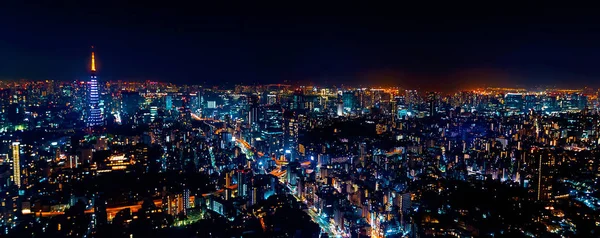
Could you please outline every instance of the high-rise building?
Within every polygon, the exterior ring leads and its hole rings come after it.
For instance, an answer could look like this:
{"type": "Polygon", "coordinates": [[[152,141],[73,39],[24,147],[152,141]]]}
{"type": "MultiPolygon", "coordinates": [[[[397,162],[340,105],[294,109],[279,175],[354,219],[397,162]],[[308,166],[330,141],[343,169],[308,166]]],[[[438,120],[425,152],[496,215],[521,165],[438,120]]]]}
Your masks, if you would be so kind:
{"type": "Polygon", "coordinates": [[[433,92],[429,92],[428,95],[427,99],[429,114],[430,116],[434,116],[437,112],[438,108],[438,97],[437,93],[433,92]]]}
{"type": "Polygon", "coordinates": [[[184,215],[187,215],[187,212],[190,208],[190,190],[188,189],[184,189],[182,194],[183,198],[183,211],[184,215]]]}
{"type": "Polygon", "coordinates": [[[292,162],[296,160],[297,153],[298,137],[298,122],[295,117],[294,113],[290,111],[286,111],[284,114],[284,143],[283,141],[285,155],[288,161],[292,162]]]}
{"type": "Polygon", "coordinates": [[[173,97],[171,95],[167,95],[165,98],[165,108],[167,111],[172,110],[173,106],[173,97]]]}
{"type": "Polygon", "coordinates": [[[554,165],[555,161],[555,156],[549,151],[544,151],[537,155],[538,169],[535,183],[536,185],[536,200],[548,200],[552,198],[552,193],[553,189],[552,185],[554,165]]]}
{"type": "Polygon", "coordinates": [[[542,98],[541,106],[542,104],[542,110],[549,112],[559,110],[559,108],[557,98],[556,96],[549,96],[547,95],[542,98]]]}
{"type": "Polygon", "coordinates": [[[106,206],[106,202],[103,193],[97,192],[96,191],[94,198],[94,209],[95,225],[97,228],[100,227],[104,227],[107,223],[108,216],[107,215],[106,206]]]}
{"type": "Polygon", "coordinates": [[[138,92],[124,91],[122,92],[121,93],[121,99],[122,101],[121,106],[121,110],[122,114],[121,117],[123,122],[126,123],[131,123],[136,113],[139,109],[139,107],[142,101],[142,97],[140,96],[138,92]]]}
{"type": "Polygon", "coordinates": [[[297,90],[293,93],[292,98],[292,99],[290,102],[289,108],[292,110],[304,110],[305,95],[304,94],[301,90],[297,90]]]}
{"type": "Polygon", "coordinates": [[[420,102],[418,92],[417,90],[406,90],[405,93],[405,105],[406,105],[409,112],[411,112],[414,110],[416,110],[419,103],[420,102]]]}
{"type": "Polygon", "coordinates": [[[18,142],[13,142],[12,145],[12,152],[13,172],[13,181],[16,186],[20,188],[21,184],[21,180],[20,161],[20,143],[18,142]]]}
{"type": "Polygon", "coordinates": [[[99,104],[99,90],[97,78],[96,73],[95,54],[92,50],[91,57],[91,75],[90,80],[88,83],[88,108],[89,110],[87,124],[89,127],[103,125],[103,120],[102,111],[99,104]]]}
{"type": "Polygon", "coordinates": [[[404,193],[402,194],[397,194],[396,197],[396,203],[399,208],[399,210],[403,213],[408,213],[411,209],[412,204],[411,199],[411,194],[409,193],[404,193]]]}
{"type": "Polygon", "coordinates": [[[541,108],[542,107],[538,108],[538,98],[533,94],[527,94],[526,96],[525,94],[524,100],[525,110],[535,110],[537,111],[541,109],[541,108]]]}
{"type": "Polygon", "coordinates": [[[166,187],[163,187],[162,196],[162,202],[163,209],[167,214],[175,216],[180,215],[187,215],[187,211],[190,207],[190,193],[189,189],[180,190],[174,193],[167,191],[166,187]]]}
{"type": "Polygon", "coordinates": [[[583,110],[587,105],[587,97],[584,95],[579,93],[575,93],[567,96],[570,99],[568,103],[570,109],[571,108],[581,110],[583,110]]]}
{"type": "Polygon", "coordinates": [[[216,107],[216,101],[207,101],[207,108],[211,109],[215,109],[216,107]]]}
{"type": "Polygon", "coordinates": [[[263,153],[264,151],[268,154],[275,153],[280,153],[281,151],[283,140],[283,108],[279,105],[268,105],[270,106],[261,107],[259,120],[260,128],[260,133],[264,143],[263,153]]]}
{"type": "Polygon", "coordinates": [[[396,121],[398,114],[397,98],[392,98],[391,102],[390,100],[391,108],[391,112],[390,110],[391,116],[391,121],[392,127],[396,128],[396,121]]]}
{"type": "Polygon", "coordinates": [[[523,94],[521,93],[507,93],[505,96],[504,101],[505,99],[505,106],[507,109],[520,110],[523,108],[523,94]]]}
{"type": "Polygon", "coordinates": [[[155,105],[151,105],[150,108],[150,113],[152,123],[157,117],[158,115],[158,107],[155,105]]]}
{"type": "Polygon", "coordinates": [[[270,105],[276,104],[278,103],[278,99],[277,95],[273,94],[268,94],[267,97],[267,104],[270,105]]]}
{"type": "Polygon", "coordinates": [[[351,111],[355,108],[356,98],[355,93],[351,91],[346,91],[348,92],[344,92],[342,95],[343,108],[346,110],[351,111]]]}
{"type": "Polygon", "coordinates": [[[259,109],[258,104],[259,106],[259,100],[257,96],[255,95],[251,95],[249,102],[248,117],[248,123],[249,127],[253,130],[256,130],[258,127],[259,113],[259,109]]]}
{"type": "Polygon", "coordinates": [[[251,183],[252,173],[250,169],[240,169],[236,171],[237,175],[237,197],[246,197],[250,194],[248,194],[251,187],[251,183]]]}
{"type": "Polygon", "coordinates": [[[282,110],[281,106],[277,105],[271,105],[262,108],[261,116],[259,119],[261,126],[260,125],[261,130],[265,130],[269,131],[280,132],[282,129],[282,110]]]}
{"type": "Polygon", "coordinates": [[[231,186],[232,182],[231,184],[231,178],[232,172],[226,172],[225,175],[225,187],[227,187],[227,188],[231,186]]]}
{"type": "Polygon", "coordinates": [[[363,167],[365,165],[365,161],[366,153],[365,148],[366,150],[366,144],[367,143],[363,142],[359,144],[359,150],[360,148],[359,155],[359,160],[363,167]]]}

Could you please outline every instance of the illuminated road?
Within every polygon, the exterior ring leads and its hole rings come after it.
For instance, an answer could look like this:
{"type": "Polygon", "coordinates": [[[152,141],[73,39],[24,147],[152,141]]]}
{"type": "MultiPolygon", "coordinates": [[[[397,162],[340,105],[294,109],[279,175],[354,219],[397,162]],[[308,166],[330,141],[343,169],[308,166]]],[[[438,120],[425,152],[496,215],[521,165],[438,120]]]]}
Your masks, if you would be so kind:
{"type": "MultiPolygon", "coordinates": [[[[238,145],[241,145],[242,151],[246,155],[248,159],[253,159],[252,156],[253,155],[252,148],[249,143],[242,139],[236,139],[236,143],[237,141],[238,145]]],[[[275,163],[279,166],[288,164],[288,161],[282,160],[278,160],[274,158],[270,158],[275,161],[275,163]]],[[[264,156],[266,154],[262,153],[264,152],[258,151],[255,153],[260,157],[264,156]]]]}
{"type": "MultiPolygon", "coordinates": [[[[348,236],[344,236],[335,230],[331,225],[326,218],[319,216],[315,211],[313,207],[309,207],[306,212],[311,218],[311,220],[319,225],[321,229],[321,232],[327,233],[330,237],[350,237],[348,236]]],[[[295,195],[290,191],[289,191],[292,196],[294,196],[298,202],[301,202],[308,206],[303,200],[295,195]]],[[[283,183],[281,180],[279,182],[283,183]]]]}
{"type": "MultiPolygon", "coordinates": [[[[316,223],[320,226],[322,232],[328,233],[330,237],[343,237],[337,234],[334,230],[332,230],[328,222],[324,220],[324,218],[319,217],[312,209],[308,209],[307,213],[311,218],[312,221],[316,223]]],[[[279,182],[285,185],[282,179],[286,175],[287,171],[281,169],[281,165],[284,165],[288,163],[288,161],[280,160],[276,160],[275,158],[271,158],[277,163],[278,167],[269,173],[279,178],[279,182]]],[[[244,150],[241,152],[251,152],[252,148],[249,143],[242,139],[237,138],[236,141],[240,147],[244,150]]],[[[304,167],[310,165],[309,161],[301,163],[304,167]]],[[[261,152],[255,153],[261,157],[265,154],[261,152]]],[[[298,201],[302,202],[298,197],[294,196],[298,201]]],[[[290,190],[290,194],[294,195],[293,194],[290,190]]]]}
{"type": "Polygon", "coordinates": [[[206,121],[219,122],[223,122],[220,120],[218,120],[210,118],[203,118],[194,113],[190,113],[190,114],[192,118],[193,119],[197,121],[206,121]]]}
{"type": "MultiPolygon", "coordinates": [[[[321,229],[321,232],[325,232],[331,237],[344,237],[334,230],[326,219],[319,216],[312,209],[308,209],[307,213],[311,218],[311,220],[319,225],[321,229]]],[[[279,182],[285,185],[285,181],[282,180],[288,171],[281,170],[281,165],[285,165],[289,162],[284,160],[279,160],[272,158],[276,163],[279,167],[269,173],[279,178],[279,182]]],[[[242,152],[249,156],[249,153],[252,153],[252,148],[249,143],[242,139],[238,138],[235,142],[242,148],[242,152]]],[[[310,166],[310,160],[305,162],[301,163],[302,166],[310,166]]],[[[259,151],[255,153],[261,157],[265,154],[259,151]]],[[[294,195],[294,196],[298,201],[303,202],[303,201],[294,195]]],[[[288,192],[293,195],[291,191],[288,192]]]]}
{"type": "Polygon", "coordinates": [[[321,232],[327,233],[330,237],[343,237],[339,235],[338,235],[333,231],[330,229],[330,225],[329,224],[325,219],[321,217],[317,214],[315,212],[312,208],[309,208],[306,213],[311,217],[311,220],[319,225],[321,229],[321,232]]]}
{"type": "MultiPolygon", "coordinates": [[[[348,237],[348,234],[343,234],[337,231],[329,222],[326,218],[321,217],[311,208],[305,212],[311,217],[311,220],[319,225],[322,233],[327,233],[331,237],[348,237]]],[[[254,154],[259,155],[257,156],[262,157],[266,154],[260,151],[253,152],[251,144],[240,138],[236,138],[235,143],[242,149],[242,153],[244,153],[249,160],[254,161],[254,154]]],[[[277,168],[268,173],[279,178],[279,182],[286,187],[284,179],[287,171],[281,169],[281,165],[287,165],[289,161],[283,160],[277,160],[275,157],[270,158],[276,162],[277,168]]],[[[193,119],[200,121],[216,121],[209,119],[200,117],[194,114],[192,114],[193,119]]],[[[204,197],[215,194],[219,194],[225,191],[222,189],[211,193],[203,194],[204,197]]],[[[310,161],[301,162],[301,166],[305,167],[310,166],[310,161]]],[[[214,167],[214,155],[212,155],[212,148],[210,148],[209,151],[211,155],[211,159],[214,167]]],[[[261,224],[265,230],[264,223],[261,217],[261,224]]],[[[303,202],[303,201],[294,195],[294,196],[298,201],[303,202]]],[[[220,133],[220,129],[214,132],[216,134],[220,133]]],[[[293,195],[292,191],[288,191],[289,193],[293,195]]]]}
{"type": "MultiPolygon", "coordinates": [[[[206,197],[210,195],[217,195],[223,193],[225,189],[221,189],[216,191],[215,192],[202,194],[203,197],[206,197]]],[[[237,189],[238,185],[236,184],[234,184],[228,187],[229,189],[233,190],[237,189]]]]}
{"type": "MultiPolygon", "coordinates": [[[[329,223],[323,218],[318,216],[312,209],[308,209],[307,213],[311,218],[312,221],[316,223],[320,226],[322,232],[328,233],[330,237],[343,237],[330,227],[329,223]]],[[[279,167],[270,172],[270,174],[275,176],[279,178],[279,182],[285,185],[282,179],[286,175],[287,171],[281,169],[281,165],[286,165],[289,161],[281,160],[277,160],[274,158],[272,158],[279,167]]],[[[251,152],[252,148],[249,143],[242,139],[237,138],[236,141],[238,143],[245,153],[251,152]]],[[[301,163],[302,166],[306,166],[310,165],[310,161],[308,161],[301,163]]],[[[261,157],[265,154],[259,151],[255,153],[261,157]]],[[[299,198],[294,195],[294,197],[299,201],[302,202],[299,198]]],[[[290,190],[290,194],[294,194],[290,190]]]]}
{"type": "MultiPolygon", "coordinates": [[[[106,209],[109,220],[113,220],[111,219],[120,211],[127,208],[131,209],[131,213],[136,212],[141,208],[141,202],[140,204],[115,207],[108,208],[106,209]]],[[[36,216],[38,216],[41,214],[42,217],[49,217],[58,215],[62,215],[65,213],[61,211],[56,211],[54,212],[35,212],[36,216]]],[[[162,203],[162,199],[157,199],[153,201],[154,203],[157,207],[161,207],[162,203]]],[[[86,214],[90,214],[94,213],[94,209],[93,208],[85,211],[86,214]]],[[[26,214],[32,214],[30,213],[23,213],[26,214]]]]}

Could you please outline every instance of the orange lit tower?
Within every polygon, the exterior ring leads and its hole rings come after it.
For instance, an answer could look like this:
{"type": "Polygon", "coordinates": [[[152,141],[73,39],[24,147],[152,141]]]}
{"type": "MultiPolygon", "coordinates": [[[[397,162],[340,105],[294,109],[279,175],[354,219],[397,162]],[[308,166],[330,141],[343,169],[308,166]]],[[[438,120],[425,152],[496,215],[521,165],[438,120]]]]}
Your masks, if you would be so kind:
{"type": "Polygon", "coordinates": [[[102,111],[99,105],[99,90],[97,78],[96,73],[96,66],[94,48],[92,45],[91,62],[91,75],[90,80],[88,83],[88,107],[89,112],[88,116],[87,125],[91,127],[96,126],[103,125],[103,118],[102,111]]]}

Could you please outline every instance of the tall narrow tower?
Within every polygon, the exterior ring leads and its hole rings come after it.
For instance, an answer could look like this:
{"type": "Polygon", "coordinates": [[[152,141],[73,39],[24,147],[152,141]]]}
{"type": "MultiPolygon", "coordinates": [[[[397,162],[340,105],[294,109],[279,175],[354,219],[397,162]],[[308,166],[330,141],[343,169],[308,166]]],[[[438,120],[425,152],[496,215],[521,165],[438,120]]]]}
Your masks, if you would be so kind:
{"type": "Polygon", "coordinates": [[[88,116],[87,125],[91,127],[96,126],[103,125],[103,118],[102,111],[99,106],[99,90],[97,78],[96,73],[96,69],[94,48],[92,45],[91,62],[91,75],[90,80],[88,83],[88,102],[89,112],[88,116]]]}
{"type": "Polygon", "coordinates": [[[21,184],[21,180],[20,161],[20,143],[18,142],[13,142],[12,145],[12,152],[13,172],[13,181],[16,186],[20,188],[21,184]]]}

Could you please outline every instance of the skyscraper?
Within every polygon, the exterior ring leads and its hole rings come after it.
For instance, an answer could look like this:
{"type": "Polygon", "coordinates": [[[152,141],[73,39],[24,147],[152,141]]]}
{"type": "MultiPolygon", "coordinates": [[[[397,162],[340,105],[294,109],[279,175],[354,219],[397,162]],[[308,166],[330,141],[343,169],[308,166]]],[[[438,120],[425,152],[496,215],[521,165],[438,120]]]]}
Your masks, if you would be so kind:
{"type": "MultiPolygon", "coordinates": [[[[88,83],[88,103],[89,111],[87,125],[91,127],[96,126],[103,125],[103,120],[102,111],[99,105],[99,90],[97,78],[96,73],[95,54],[92,50],[91,57],[91,75],[90,80],[88,83]]],[[[92,48],[93,50],[93,45],[92,48]]]]}
{"type": "Polygon", "coordinates": [[[396,99],[395,97],[390,101],[391,107],[391,123],[393,128],[397,127],[396,126],[396,119],[398,115],[397,97],[396,99]]]}
{"type": "Polygon", "coordinates": [[[359,160],[363,167],[364,165],[365,167],[365,158],[366,154],[365,151],[366,147],[366,143],[364,142],[363,142],[359,144],[359,150],[360,148],[359,155],[359,160]]]}
{"type": "Polygon", "coordinates": [[[292,110],[303,110],[305,109],[304,104],[305,100],[305,96],[303,92],[301,90],[297,90],[293,93],[291,103],[290,101],[289,108],[292,110]]]}
{"type": "Polygon", "coordinates": [[[283,144],[285,155],[288,161],[292,162],[296,160],[297,155],[298,137],[298,123],[293,112],[289,111],[284,111],[284,140],[283,144]]]}
{"type": "Polygon", "coordinates": [[[12,151],[13,171],[13,180],[15,185],[20,188],[21,184],[21,180],[20,175],[21,175],[20,168],[20,143],[18,142],[13,142],[12,145],[12,151]]]}
{"type": "Polygon", "coordinates": [[[417,104],[418,106],[420,100],[419,99],[418,91],[416,90],[406,90],[405,93],[405,104],[408,108],[408,111],[411,112],[416,109],[417,109],[417,104]]]}
{"type": "Polygon", "coordinates": [[[248,124],[253,132],[254,131],[258,128],[257,122],[258,124],[259,113],[259,109],[258,104],[259,106],[259,100],[257,96],[255,95],[251,95],[249,99],[249,103],[248,120],[248,124]]]}
{"type": "Polygon", "coordinates": [[[143,99],[142,98],[138,92],[127,91],[123,91],[121,94],[121,101],[122,99],[121,107],[122,111],[121,112],[121,120],[125,123],[132,123],[136,113],[139,109],[139,107],[143,99]]]}
{"type": "Polygon", "coordinates": [[[522,110],[523,106],[523,94],[521,93],[507,93],[505,96],[505,107],[508,109],[518,110],[522,110]]]}
{"type": "Polygon", "coordinates": [[[343,106],[345,110],[351,111],[355,108],[356,100],[355,92],[351,91],[347,91],[342,94],[342,98],[343,106]]]}
{"type": "Polygon", "coordinates": [[[247,197],[251,186],[252,171],[249,169],[238,169],[236,173],[237,173],[237,186],[238,184],[237,191],[237,197],[247,197]]]}
{"type": "Polygon", "coordinates": [[[553,188],[552,183],[554,171],[555,161],[555,156],[549,151],[543,151],[538,155],[538,168],[537,172],[536,190],[536,200],[551,200],[553,193],[553,188]]]}
{"type": "Polygon", "coordinates": [[[437,100],[438,96],[437,93],[433,92],[429,92],[427,99],[429,114],[430,116],[434,116],[437,112],[438,103],[437,100]]]}
{"type": "Polygon", "coordinates": [[[94,202],[94,209],[95,225],[97,229],[99,228],[103,228],[107,223],[107,218],[106,203],[104,195],[102,192],[97,192],[95,193],[94,202]]]}

